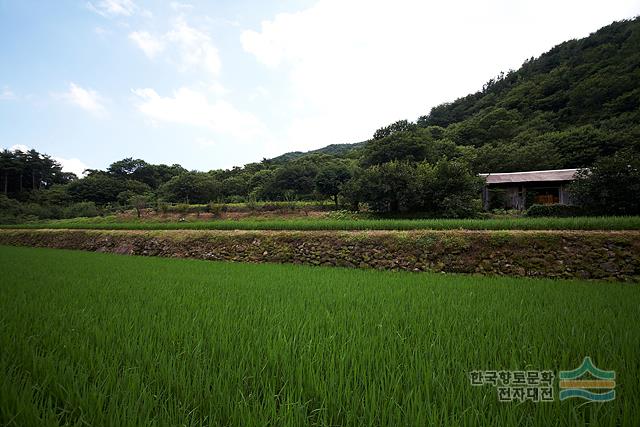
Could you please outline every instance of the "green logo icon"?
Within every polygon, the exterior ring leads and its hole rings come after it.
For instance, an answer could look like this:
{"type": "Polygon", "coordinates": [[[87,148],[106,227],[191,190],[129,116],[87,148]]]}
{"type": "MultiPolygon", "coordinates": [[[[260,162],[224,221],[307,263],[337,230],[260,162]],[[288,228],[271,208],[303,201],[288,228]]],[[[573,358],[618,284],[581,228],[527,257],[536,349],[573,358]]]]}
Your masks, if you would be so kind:
{"type": "Polygon", "coordinates": [[[610,401],[615,399],[615,371],[605,371],[598,368],[594,365],[590,357],[586,356],[579,367],[570,371],[560,371],[559,374],[560,381],[559,385],[560,389],[559,397],[560,401],[571,398],[581,398],[589,401],[600,402],[610,401]],[[590,377],[586,379],[582,378],[589,373],[590,377]]]}

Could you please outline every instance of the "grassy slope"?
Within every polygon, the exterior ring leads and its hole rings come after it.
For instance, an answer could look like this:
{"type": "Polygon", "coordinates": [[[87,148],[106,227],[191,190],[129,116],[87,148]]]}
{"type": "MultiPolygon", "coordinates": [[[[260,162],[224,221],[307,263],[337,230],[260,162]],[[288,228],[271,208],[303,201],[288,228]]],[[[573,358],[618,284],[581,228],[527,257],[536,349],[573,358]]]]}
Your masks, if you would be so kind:
{"type": "Polygon", "coordinates": [[[0,229],[20,228],[35,229],[39,228],[106,229],[130,229],[153,230],[171,229],[254,230],[386,230],[441,229],[500,230],[634,230],[640,229],[640,217],[635,216],[627,217],[583,217],[561,218],[515,218],[493,219],[310,219],[260,219],[220,220],[185,222],[136,221],[120,222],[115,217],[99,218],[82,218],[13,225],[0,225],[0,229]]]}
{"type": "Polygon", "coordinates": [[[637,323],[640,288],[622,284],[542,281],[366,271],[274,265],[249,265],[134,257],[55,250],[0,247],[0,349],[0,422],[21,425],[57,424],[128,425],[140,424],[281,425],[327,424],[360,425],[519,425],[581,424],[587,421],[603,425],[640,425],[640,375],[637,357],[640,329],[637,323]],[[589,354],[600,368],[617,370],[617,400],[611,403],[581,405],[582,401],[512,404],[498,404],[493,387],[470,387],[467,372],[476,369],[573,369],[589,354]]]}

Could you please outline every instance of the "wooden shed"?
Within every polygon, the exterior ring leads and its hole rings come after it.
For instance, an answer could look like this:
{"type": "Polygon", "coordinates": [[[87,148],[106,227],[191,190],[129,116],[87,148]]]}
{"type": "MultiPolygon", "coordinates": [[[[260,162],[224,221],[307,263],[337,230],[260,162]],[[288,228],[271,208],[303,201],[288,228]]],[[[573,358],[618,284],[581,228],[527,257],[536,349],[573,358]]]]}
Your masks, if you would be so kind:
{"type": "Polygon", "coordinates": [[[578,169],[561,169],[557,170],[530,171],[505,173],[491,173],[479,174],[487,180],[483,190],[483,204],[485,209],[499,208],[510,209],[526,209],[532,204],[570,204],[571,202],[567,187],[570,182],[574,180],[578,169]]]}

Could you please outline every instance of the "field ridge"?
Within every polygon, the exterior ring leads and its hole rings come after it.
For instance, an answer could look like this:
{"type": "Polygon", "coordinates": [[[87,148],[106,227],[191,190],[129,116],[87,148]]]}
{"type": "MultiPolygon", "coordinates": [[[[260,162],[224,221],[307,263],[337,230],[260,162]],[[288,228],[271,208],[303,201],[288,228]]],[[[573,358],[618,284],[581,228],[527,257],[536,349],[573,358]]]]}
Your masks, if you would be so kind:
{"type": "Polygon", "coordinates": [[[539,277],[624,280],[629,281],[640,281],[640,231],[474,231],[464,230],[358,231],[192,230],[88,230],[56,229],[30,230],[26,229],[0,230],[0,245],[45,247],[140,255],[260,263],[287,263],[377,269],[539,277]]]}

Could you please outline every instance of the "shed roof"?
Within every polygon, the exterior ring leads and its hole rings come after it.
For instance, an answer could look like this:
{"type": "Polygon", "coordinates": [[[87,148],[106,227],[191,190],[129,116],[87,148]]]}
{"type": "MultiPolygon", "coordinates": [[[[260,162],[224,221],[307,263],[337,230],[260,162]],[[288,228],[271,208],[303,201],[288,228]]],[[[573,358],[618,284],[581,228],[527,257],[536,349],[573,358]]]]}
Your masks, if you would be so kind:
{"type": "Polygon", "coordinates": [[[480,176],[486,177],[487,184],[513,183],[532,182],[563,181],[570,181],[574,179],[578,169],[560,169],[558,170],[528,171],[524,172],[500,173],[488,173],[480,174],[480,176]]]}

